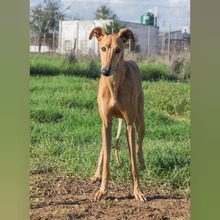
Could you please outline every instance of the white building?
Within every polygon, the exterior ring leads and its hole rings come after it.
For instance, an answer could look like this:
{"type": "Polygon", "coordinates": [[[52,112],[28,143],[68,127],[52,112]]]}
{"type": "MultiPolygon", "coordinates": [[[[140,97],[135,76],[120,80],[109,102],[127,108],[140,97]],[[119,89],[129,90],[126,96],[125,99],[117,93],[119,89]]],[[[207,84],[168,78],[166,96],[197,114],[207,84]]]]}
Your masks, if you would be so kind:
{"type": "MultiPolygon", "coordinates": [[[[72,52],[77,53],[78,52],[84,54],[98,54],[98,43],[96,39],[92,37],[92,40],[89,40],[89,35],[91,31],[94,27],[100,26],[104,27],[110,24],[110,22],[115,22],[112,20],[75,20],[71,21],[65,20],[59,22],[59,53],[63,54],[72,52]]],[[[158,53],[159,37],[159,27],[155,26],[150,26],[137,23],[128,22],[122,21],[114,21],[119,23],[127,28],[131,29],[135,36],[137,40],[136,44],[139,45],[141,55],[155,55],[158,53]]]]}
{"type": "MultiPolygon", "coordinates": [[[[41,47],[41,53],[45,53],[50,52],[50,50],[49,46],[43,45],[41,47]]],[[[30,45],[30,52],[34,52],[32,53],[36,52],[35,53],[39,51],[39,46],[34,45],[30,45]]]]}

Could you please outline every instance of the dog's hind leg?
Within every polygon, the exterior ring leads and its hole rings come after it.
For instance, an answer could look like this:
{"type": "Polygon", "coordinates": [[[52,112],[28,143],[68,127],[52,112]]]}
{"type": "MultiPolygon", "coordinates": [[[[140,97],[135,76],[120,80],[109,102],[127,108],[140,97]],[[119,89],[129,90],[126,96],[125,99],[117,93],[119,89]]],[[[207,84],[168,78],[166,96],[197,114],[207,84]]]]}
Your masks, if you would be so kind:
{"type": "Polygon", "coordinates": [[[136,151],[137,153],[140,166],[140,169],[143,170],[145,169],[145,164],[143,154],[142,144],[144,136],[144,124],[142,120],[141,121],[137,123],[137,120],[135,124],[136,124],[136,128],[138,133],[138,138],[136,146],[136,151]]]}
{"type": "Polygon", "coordinates": [[[135,141],[135,130],[133,126],[131,125],[127,125],[128,143],[130,151],[129,150],[130,155],[131,167],[131,172],[133,183],[134,191],[134,195],[136,200],[145,201],[146,201],[146,199],[140,187],[138,171],[137,172],[136,158],[135,141]]]}
{"type": "Polygon", "coordinates": [[[94,183],[98,181],[101,182],[102,169],[103,163],[103,149],[102,147],[100,154],[98,162],[98,166],[94,176],[91,178],[92,183],[94,183]]]}
{"type": "Polygon", "coordinates": [[[123,119],[119,119],[118,122],[118,129],[116,137],[115,152],[116,161],[119,166],[120,164],[120,160],[118,154],[118,146],[120,134],[121,134],[122,126],[123,119]]]}
{"type": "Polygon", "coordinates": [[[145,169],[145,164],[143,154],[142,144],[145,132],[144,116],[143,103],[143,94],[141,93],[139,97],[139,101],[138,112],[135,122],[136,127],[138,135],[138,138],[136,146],[136,151],[137,153],[140,166],[141,171],[142,170],[145,169]]]}

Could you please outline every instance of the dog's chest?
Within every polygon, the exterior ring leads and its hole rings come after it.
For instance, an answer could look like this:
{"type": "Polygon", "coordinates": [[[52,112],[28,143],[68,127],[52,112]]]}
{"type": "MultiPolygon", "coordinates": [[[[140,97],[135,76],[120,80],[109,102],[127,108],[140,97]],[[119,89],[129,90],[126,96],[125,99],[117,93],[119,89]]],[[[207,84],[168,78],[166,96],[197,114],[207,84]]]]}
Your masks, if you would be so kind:
{"type": "Polygon", "coordinates": [[[98,103],[100,107],[101,110],[105,112],[109,112],[113,117],[121,118],[128,109],[127,106],[132,106],[132,97],[131,90],[127,88],[127,86],[123,84],[123,85],[116,84],[113,82],[108,81],[107,83],[103,80],[99,85],[98,99],[98,103]]]}
{"type": "Polygon", "coordinates": [[[122,118],[123,113],[122,112],[122,108],[123,110],[122,105],[122,103],[120,101],[116,100],[114,100],[112,99],[109,104],[110,104],[110,107],[113,117],[122,118]]]}

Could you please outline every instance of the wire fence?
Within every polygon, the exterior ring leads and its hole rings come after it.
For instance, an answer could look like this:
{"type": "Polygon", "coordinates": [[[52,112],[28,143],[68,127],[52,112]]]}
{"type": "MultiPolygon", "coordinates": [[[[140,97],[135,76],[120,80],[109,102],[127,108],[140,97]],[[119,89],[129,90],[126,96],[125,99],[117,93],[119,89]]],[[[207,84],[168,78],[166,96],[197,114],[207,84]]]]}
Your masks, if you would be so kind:
{"type": "MultiPolygon", "coordinates": [[[[147,122],[148,137],[152,136],[152,140],[156,140],[161,143],[171,143],[171,147],[175,144],[178,148],[183,147],[184,158],[179,163],[182,168],[186,160],[185,173],[180,173],[183,182],[182,186],[188,185],[189,175],[189,155],[185,153],[189,146],[190,95],[189,87],[178,83],[167,83],[163,80],[189,82],[190,74],[188,60],[176,59],[171,63],[170,56],[171,52],[179,53],[186,51],[189,56],[189,10],[185,7],[173,7],[163,6],[156,8],[147,4],[105,3],[117,16],[115,19],[95,19],[95,11],[104,3],[79,1],[62,1],[63,18],[58,20],[58,30],[50,30],[39,37],[39,33],[31,29],[30,38],[30,48],[32,53],[38,53],[30,56],[30,76],[56,76],[60,74],[67,76],[77,76],[76,80],[80,80],[81,76],[95,79],[87,84],[85,80],[76,82],[82,82],[83,86],[79,86],[71,80],[58,77],[47,80],[51,84],[46,84],[44,79],[33,77],[31,84],[31,121],[33,149],[38,149],[31,152],[35,157],[34,165],[38,163],[36,152],[40,152],[37,147],[47,143],[54,145],[50,140],[56,139],[56,150],[65,142],[71,147],[72,140],[76,143],[85,143],[90,144],[89,140],[94,137],[95,127],[90,135],[86,136],[91,127],[89,127],[96,119],[92,118],[90,124],[71,112],[84,113],[91,119],[93,107],[93,94],[97,89],[101,66],[100,59],[92,60],[93,56],[98,57],[98,47],[96,39],[89,40],[89,33],[96,26],[102,26],[112,33],[115,26],[129,28],[133,31],[136,43],[126,45],[127,55],[131,54],[139,59],[152,58],[160,58],[164,55],[165,59],[169,61],[168,66],[160,63],[140,62],[138,64],[143,81],[158,81],[162,78],[163,82],[147,84],[142,88],[146,91],[145,102],[145,118],[147,122]],[[62,119],[61,127],[65,122],[65,140],[62,132],[54,134],[54,124],[62,119]],[[74,124],[74,132],[70,125],[66,123],[70,111],[71,116],[80,118],[74,124]],[[41,135],[47,136],[48,140],[41,142],[41,135]],[[45,85],[49,90],[42,89],[45,85]],[[70,81],[71,88],[67,86],[70,81]],[[72,134],[77,130],[81,132],[72,134]],[[85,98],[85,93],[90,95],[85,98]],[[148,126],[151,122],[152,126],[148,126]],[[40,45],[40,57],[39,52],[40,45]]],[[[63,158],[59,157],[55,154],[53,160],[62,162],[63,158]]],[[[40,1],[32,0],[31,5],[33,8],[40,1]]],[[[173,178],[174,184],[176,188],[176,178],[173,178]]],[[[176,160],[175,155],[182,156],[175,153],[172,157],[176,160]]],[[[179,175],[173,172],[173,176],[179,175]]],[[[60,167],[56,164],[55,169],[60,167]]],[[[47,145],[43,148],[47,150],[47,145]]]]}
{"type": "MultiPolygon", "coordinates": [[[[91,30],[96,26],[102,26],[106,28],[113,27],[115,23],[120,27],[126,27],[131,29],[135,36],[136,43],[127,47],[129,51],[140,55],[146,57],[164,54],[169,56],[173,52],[189,51],[190,39],[190,6],[189,1],[157,1],[158,0],[144,3],[138,1],[134,3],[115,1],[100,1],[84,0],[80,1],[72,0],[62,0],[59,5],[63,15],[59,21],[59,29],[44,33],[40,37],[39,33],[31,28],[30,35],[30,52],[39,52],[43,53],[50,52],[61,54],[72,53],[78,53],[87,54],[92,53],[96,54],[98,53],[96,40],[89,41],[88,37],[91,30]],[[114,19],[97,19],[96,12],[103,5],[107,7],[113,15],[114,19]]],[[[39,0],[31,0],[31,10],[42,2],[39,0]]]]}

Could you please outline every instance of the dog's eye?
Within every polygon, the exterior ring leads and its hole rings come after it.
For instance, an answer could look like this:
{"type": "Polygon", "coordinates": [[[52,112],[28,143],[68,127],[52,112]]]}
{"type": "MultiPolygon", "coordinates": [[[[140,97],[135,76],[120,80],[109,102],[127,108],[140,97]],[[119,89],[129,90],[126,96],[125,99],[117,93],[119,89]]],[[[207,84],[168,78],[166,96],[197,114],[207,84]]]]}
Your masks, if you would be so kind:
{"type": "Polygon", "coordinates": [[[104,47],[101,48],[102,51],[106,51],[106,48],[104,47]]]}
{"type": "Polygon", "coordinates": [[[121,51],[121,49],[117,48],[119,49],[116,49],[115,53],[120,53],[121,51]]]}

